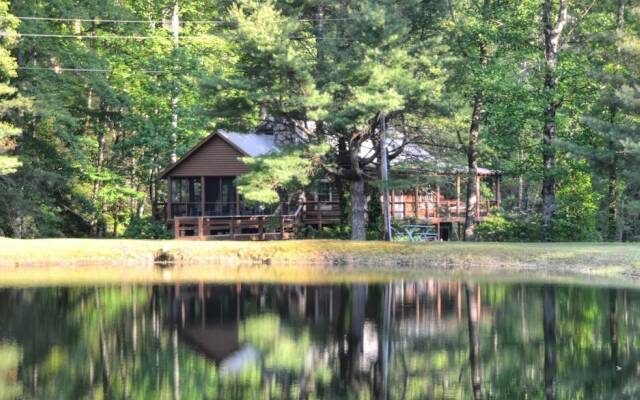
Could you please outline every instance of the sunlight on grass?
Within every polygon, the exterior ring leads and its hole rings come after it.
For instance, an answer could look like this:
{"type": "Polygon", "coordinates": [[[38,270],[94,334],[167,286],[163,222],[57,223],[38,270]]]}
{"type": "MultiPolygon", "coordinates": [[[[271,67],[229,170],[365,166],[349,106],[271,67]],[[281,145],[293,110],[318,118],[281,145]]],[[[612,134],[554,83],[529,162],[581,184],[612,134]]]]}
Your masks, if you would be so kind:
{"type": "MultiPolygon", "coordinates": [[[[207,265],[207,273],[214,271],[217,279],[222,279],[229,271],[220,267],[277,265],[294,266],[287,269],[270,269],[268,276],[326,275],[325,267],[354,267],[361,272],[363,268],[385,269],[402,267],[411,270],[478,268],[493,270],[530,270],[548,272],[580,272],[605,275],[625,274],[634,276],[640,264],[640,246],[633,244],[576,243],[473,243],[453,242],[424,244],[322,240],[276,241],[266,242],[225,242],[82,239],[50,239],[24,240],[2,239],[0,243],[0,265],[5,276],[10,270],[43,267],[62,267],[85,273],[90,266],[130,267],[122,270],[121,274],[149,275],[154,263],[154,258],[160,253],[170,255],[177,265],[190,266],[181,270],[183,275],[194,265],[207,265]]],[[[255,269],[245,273],[248,277],[258,274],[262,280],[267,276],[255,269]]],[[[100,272],[93,271],[94,276],[100,276],[100,272]]],[[[153,278],[163,279],[162,275],[153,278]]]]}

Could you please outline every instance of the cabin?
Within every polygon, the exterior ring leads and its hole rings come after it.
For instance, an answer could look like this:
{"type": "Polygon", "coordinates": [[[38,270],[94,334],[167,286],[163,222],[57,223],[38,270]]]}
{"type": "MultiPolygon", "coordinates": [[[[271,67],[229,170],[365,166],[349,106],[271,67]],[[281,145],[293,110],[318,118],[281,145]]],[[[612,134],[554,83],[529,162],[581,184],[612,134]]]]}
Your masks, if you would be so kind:
{"type": "MultiPolygon", "coordinates": [[[[164,170],[160,177],[168,182],[168,196],[166,204],[167,225],[173,231],[175,239],[225,240],[262,240],[295,238],[299,228],[307,226],[318,229],[338,224],[341,212],[337,192],[328,179],[318,179],[298,197],[288,199],[277,205],[257,205],[244,202],[236,187],[236,178],[248,172],[248,168],[241,158],[261,156],[278,151],[286,139],[272,131],[260,131],[252,133],[242,133],[219,130],[200,142],[176,162],[164,170]]],[[[396,220],[435,225],[438,239],[448,240],[455,236],[453,231],[464,223],[465,202],[461,188],[463,180],[467,179],[465,169],[451,169],[446,173],[435,173],[418,169],[404,169],[396,173],[398,177],[410,182],[414,181],[410,188],[390,191],[391,215],[396,220]]],[[[490,186],[491,196],[483,198],[481,189],[476,195],[479,200],[478,221],[485,219],[494,207],[500,206],[500,175],[494,171],[480,168],[477,180],[484,183],[484,194],[490,186]]],[[[396,162],[411,165],[411,159],[417,157],[432,157],[424,150],[417,146],[406,148],[402,158],[396,162]]]]}

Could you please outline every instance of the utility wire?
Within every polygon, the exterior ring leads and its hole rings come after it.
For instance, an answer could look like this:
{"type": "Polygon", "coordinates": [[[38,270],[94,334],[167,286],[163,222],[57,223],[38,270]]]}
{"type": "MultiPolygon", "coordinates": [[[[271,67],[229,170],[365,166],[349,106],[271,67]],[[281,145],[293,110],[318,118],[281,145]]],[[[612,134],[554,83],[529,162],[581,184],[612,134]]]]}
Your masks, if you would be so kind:
{"type": "MultiPolygon", "coordinates": [[[[102,40],[171,40],[171,37],[136,35],[93,35],[41,33],[17,33],[17,36],[31,38],[60,38],[79,39],[102,40]]],[[[355,39],[340,37],[327,37],[317,38],[310,36],[296,36],[287,38],[290,40],[325,40],[348,41],[356,41],[355,39]]],[[[180,39],[194,40],[201,39],[218,39],[223,36],[208,34],[206,35],[192,35],[180,36],[180,39]]],[[[6,32],[0,32],[0,37],[12,36],[15,34],[10,34],[6,32]]]]}
{"type": "MultiPolygon", "coordinates": [[[[18,33],[18,36],[25,37],[35,37],[58,38],[68,38],[83,39],[102,40],[121,39],[134,40],[152,40],[172,39],[169,37],[136,35],[97,35],[63,34],[41,33],[18,33]]],[[[194,39],[219,38],[221,36],[211,35],[193,35],[191,36],[181,36],[181,38],[194,39]]],[[[0,33],[0,36],[9,36],[9,33],[0,33]]]]}
{"type": "MultiPolygon", "coordinates": [[[[74,68],[52,67],[17,67],[18,70],[47,71],[52,71],[57,73],[66,72],[88,72],[111,73],[118,72],[118,70],[114,70],[93,68],[74,68]]],[[[151,70],[133,70],[129,72],[135,73],[155,74],[166,74],[181,71],[173,71],[151,70]]]]}
{"type": "MultiPolygon", "coordinates": [[[[161,20],[138,20],[116,19],[101,19],[99,16],[93,19],[68,17],[48,17],[26,16],[15,16],[12,18],[28,21],[42,21],[65,22],[84,22],[95,23],[134,24],[138,23],[143,24],[160,24],[167,23],[171,19],[161,20]]],[[[230,21],[222,20],[184,20],[179,23],[182,25],[187,24],[218,25],[230,24],[230,21]]],[[[358,19],[353,17],[337,17],[333,18],[324,18],[323,21],[345,21],[358,19]]],[[[295,19],[301,22],[314,22],[316,19],[310,18],[295,19]]],[[[0,19],[8,19],[12,17],[0,17],[0,19]]],[[[354,13],[357,14],[364,14],[362,13],[354,13]]]]}

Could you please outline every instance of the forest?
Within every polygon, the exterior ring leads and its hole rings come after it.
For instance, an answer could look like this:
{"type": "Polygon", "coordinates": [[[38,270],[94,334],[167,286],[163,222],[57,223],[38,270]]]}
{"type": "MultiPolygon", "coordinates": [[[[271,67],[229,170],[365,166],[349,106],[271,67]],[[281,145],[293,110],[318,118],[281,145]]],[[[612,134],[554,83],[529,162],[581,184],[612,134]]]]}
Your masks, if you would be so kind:
{"type": "MultiPolygon", "coordinates": [[[[634,241],[640,238],[640,174],[635,166],[640,159],[640,4],[627,0],[238,0],[101,0],[0,0],[0,236],[19,238],[54,237],[163,237],[167,184],[159,179],[161,171],[216,129],[249,132],[269,120],[300,130],[314,123],[301,144],[274,156],[250,161],[252,169],[239,188],[246,198],[271,202],[283,187],[293,193],[319,172],[330,176],[348,206],[344,226],[328,234],[359,239],[379,230],[373,199],[380,190],[380,178],[369,171],[377,167],[377,158],[360,156],[365,143],[384,144],[384,134],[403,144],[419,144],[433,154],[439,165],[466,165],[465,193],[476,193],[474,175],[481,166],[499,171],[503,177],[502,209],[477,227],[474,239],[516,241],[634,241]]],[[[390,186],[401,187],[407,183],[391,179],[390,186]]]]}

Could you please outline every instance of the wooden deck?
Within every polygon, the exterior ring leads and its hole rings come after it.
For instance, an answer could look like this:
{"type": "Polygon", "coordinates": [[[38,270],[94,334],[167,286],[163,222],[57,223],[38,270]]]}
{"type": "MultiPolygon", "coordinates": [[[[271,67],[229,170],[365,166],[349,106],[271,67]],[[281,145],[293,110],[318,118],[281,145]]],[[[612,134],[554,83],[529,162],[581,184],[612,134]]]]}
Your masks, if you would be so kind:
{"type": "MultiPolygon", "coordinates": [[[[317,229],[337,224],[340,220],[340,213],[339,202],[313,202],[304,203],[298,206],[293,213],[284,215],[273,214],[265,215],[198,216],[194,217],[176,217],[169,222],[173,224],[174,238],[189,240],[282,240],[293,239],[297,237],[298,228],[302,226],[311,226],[317,229]]],[[[441,199],[437,201],[406,196],[401,197],[395,196],[391,205],[393,219],[400,221],[405,221],[409,220],[436,226],[439,239],[441,224],[464,223],[466,208],[459,200],[447,200],[441,199]]],[[[492,200],[484,200],[479,203],[477,221],[483,221],[488,217],[492,209],[497,206],[497,202],[492,200]]]]}
{"type": "MultiPolygon", "coordinates": [[[[392,217],[397,220],[414,219],[425,222],[434,223],[464,222],[466,210],[466,205],[457,200],[423,201],[417,201],[413,198],[408,201],[401,201],[395,200],[392,204],[392,217]]],[[[492,200],[484,200],[479,203],[477,216],[477,220],[481,221],[490,215],[491,210],[497,206],[497,202],[492,200]]]]}
{"type": "Polygon", "coordinates": [[[208,240],[283,240],[296,238],[296,227],[300,224],[301,206],[293,214],[281,215],[242,215],[220,216],[180,217],[173,218],[173,230],[175,239],[208,240]]]}
{"type": "Polygon", "coordinates": [[[323,226],[335,225],[339,223],[341,214],[339,202],[335,201],[322,202],[314,201],[309,202],[304,202],[302,209],[302,223],[309,226],[313,226],[321,230],[323,226]]]}

